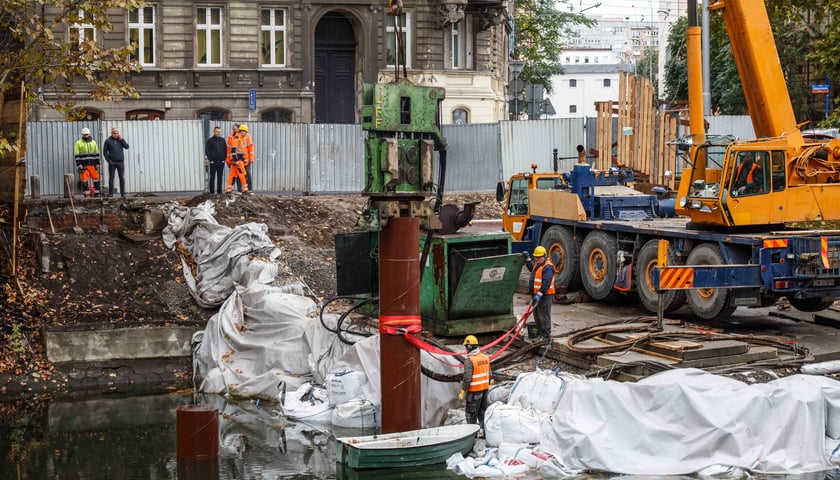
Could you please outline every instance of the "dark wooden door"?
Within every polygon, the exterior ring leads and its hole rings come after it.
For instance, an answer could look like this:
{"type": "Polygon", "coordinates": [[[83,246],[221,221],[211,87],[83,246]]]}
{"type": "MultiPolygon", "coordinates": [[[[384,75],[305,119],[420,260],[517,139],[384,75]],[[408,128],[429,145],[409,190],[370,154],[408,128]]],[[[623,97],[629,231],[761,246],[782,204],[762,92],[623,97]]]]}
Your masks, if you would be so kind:
{"type": "Polygon", "coordinates": [[[352,25],[342,14],[328,13],[320,20],[316,28],[315,39],[315,113],[317,123],[355,123],[355,67],[356,45],[352,25]]]}

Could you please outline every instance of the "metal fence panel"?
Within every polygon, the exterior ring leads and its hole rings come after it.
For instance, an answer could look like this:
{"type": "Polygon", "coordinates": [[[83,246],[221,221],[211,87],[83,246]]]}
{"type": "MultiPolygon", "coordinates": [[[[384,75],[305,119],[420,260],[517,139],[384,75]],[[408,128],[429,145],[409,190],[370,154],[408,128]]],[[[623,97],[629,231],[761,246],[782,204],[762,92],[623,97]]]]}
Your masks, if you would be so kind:
{"type": "Polygon", "coordinates": [[[576,146],[585,142],[585,122],[583,118],[556,119],[521,121],[505,121],[500,123],[503,177],[507,178],[514,173],[530,170],[532,163],[536,163],[538,171],[553,171],[553,149],[558,149],[558,171],[570,171],[577,160],[576,146]]]}
{"type": "Polygon", "coordinates": [[[309,129],[310,153],[309,161],[310,165],[310,184],[312,192],[323,193],[335,192],[360,193],[365,188],[364,141],[365,135],[360,125],[354,124],[310,124],[309,129]]]}
{"type": "MultiPolygon", "coordinates": [[[[204,190],[204,168],[203,164],[204,146],[202,120],[167,120],[165,121],[134,121],[102,122],[102,139],[109,137],[112,126],[119,128],[123,136],[129,144],[129,148],[125,153],[126,190],[131,193],[192,192],[204,190]]],[[[107,162],[103,162],[107,171],[107,162]]]]}
{"type": "MultiPolygon", "coordinates": [[[[36,175],[40,177],[42,195],[47,196],[61,195],[64,191],[64,174],[69,173],[77,174],[74,157],[74,144],[81,136],[81,129],[90,128],[93,139],[100,145],[104,139],[100,133],[99,122],[86,122],[29,122],[26,129],[27,141],[26,159],[28,176],[36,175]]],[[[27,195],[31,194],[29,181],[27,181],[27,195]]]]}
{"type": "Polygon", "coordinates": [[[248,124],[249,130],[254,142],[255,152],[255,159],[251,169],[253,185],[249,186],[256,192],[304,192],[309,191],[308,178],[308,158],[309,154],[307,124],[278,123],[270,122],[255,122],[248,124]]]}
{"type": "MultiPolygon", "coordinates": [[[[502,170],[500,148],[499,123],[489,124],[446,125],[442,127],[442,134],[446,138],[448,146],[447,153],[447,169],[445,179],[445,192],[494,191],[496,183],[502,178],[502,170]]],[[[437,182],[439,177],[440,167],[438,154],[436,156],[435,173],[437,182]]]]}
{"type": "Polygon", "coordinates": [[[751,120],[749,116],[741,115],[739,116],[725,115],[720,116],[709,116],[705,117],[709,124],[709,134],[724,134],[733,135],[737,138],[742,139],[747,139],[756,138],[751,120]]]}

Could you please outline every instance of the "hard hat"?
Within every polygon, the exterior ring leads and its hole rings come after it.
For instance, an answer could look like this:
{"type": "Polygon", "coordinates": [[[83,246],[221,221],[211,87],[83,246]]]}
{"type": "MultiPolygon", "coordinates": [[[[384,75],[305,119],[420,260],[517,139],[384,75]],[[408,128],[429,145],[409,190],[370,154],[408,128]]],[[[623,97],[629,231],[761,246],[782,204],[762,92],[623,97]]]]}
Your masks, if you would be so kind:
{"type": "Polygon", "coordinates": [[[248,132],[248,128],[247,125],[243,124],[242,123],[239,127],[239,130],[242,131],[248,132]]]}
{"type": "Polygon", "coordinates": [[[84,128],[81,130],[81,134],[84,135],[88,135],[90,134],[90,130],[88,128],[84,128]]]}
{"type": "Polygon", "coordinates": [[[536,257],[544,257],[546,254],[546,249],[542,246],[538,246],[534,249],[533,256],[536,257]]]}
{"type": "Polygon", "coordinates": [[[473,335],[467,335],[464,340],[463,345],[478,345],[478,341],[476,337],[473,335]]]}

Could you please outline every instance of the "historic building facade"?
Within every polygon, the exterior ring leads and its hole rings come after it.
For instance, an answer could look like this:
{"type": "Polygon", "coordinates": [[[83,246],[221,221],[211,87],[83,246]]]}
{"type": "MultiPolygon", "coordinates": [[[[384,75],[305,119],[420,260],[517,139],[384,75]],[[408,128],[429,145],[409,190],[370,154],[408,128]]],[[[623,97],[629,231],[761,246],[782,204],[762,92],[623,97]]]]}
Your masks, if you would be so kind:
{"type": "MultiPolygon", "coordinates": [[[[415,83],[447,88],[442,114],[444,123],[494,122],[505,118],[509,20],[508,5],[500,0],[431,0],[407,1],[400,16],[391,14],[387,2],[353,1],[230,1],[200,2],[180,0],[163,0],[149,3],[135,11],[112,11],[113,31],[103,33],[85,26],[83,18],[60,34],[69,36],[73,33],[112,46],[135,42],[142,71],[126,76],[142,97],[115,103],[91,102],[80,95],[76,103],[83,105],[89,117],[105,120],[210,118],[224,120],[237,120],[333,123],[354,123],[360,120],[362,83],[391,80],[398,48],[405,47],[406,76],[415,83]]],[[[64,119],[59,112],[40,107],[32,120],[64,119]]]]}

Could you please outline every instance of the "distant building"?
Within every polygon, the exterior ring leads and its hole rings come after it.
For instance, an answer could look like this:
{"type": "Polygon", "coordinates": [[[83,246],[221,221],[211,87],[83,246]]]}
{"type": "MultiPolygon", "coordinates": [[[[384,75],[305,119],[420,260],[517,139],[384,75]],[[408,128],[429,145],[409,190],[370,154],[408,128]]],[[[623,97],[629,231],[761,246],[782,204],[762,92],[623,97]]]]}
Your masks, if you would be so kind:
{"type": "MultiPolygon", "coordinates": [[[[83,21],[55,33],[93,39],[108,47],[136,43],[143,70],[126,76],[142,96],[117,103],[92,102],[81,94],[76,99],[90,119],[117,120],[189,119],[238,120],[247,119],[282,122],[355,123],[360,120],[362,84],[393,79],[398,42],[404,47],[408,78],[419,84],[445,87],[447,92],[442,114],[444,123],[494,122],[505,118],[505,80],[507,76],[508,40],[507,3],[500,0],[421,0],[406,3],[402,14],[395,18],[385,2],[363,3],[331,0],[258,3],[237,1],[209,4],[190,1],[159,0],[132,11],[113,11],[114,31],[98,32],[83,21]]],[[[59,112],[42,107],[35,110],[33,120],[64,119],[59,112]]],[[[44,95],[49,101],[52,89],[45,86],[44,95]]],[[[84,82],[74,84],[79,92],[84,92],[84,82]]]]}
{"type": "Polygon", "coordinates": [[[611,100],[618,101],[619,71],[625,71],[631,66],[614,63],[610,64],[584,64],[564,66],[564,74],[552,77],[553,92],[547,96],[555,109],[557,118],[572,118],[595,117],[597,113],[595,102],[611,100]]]}

